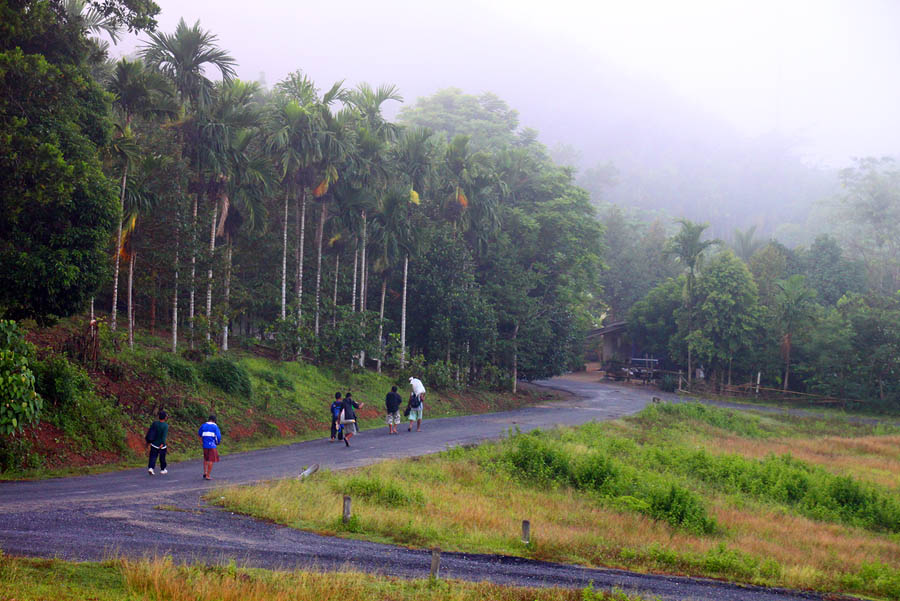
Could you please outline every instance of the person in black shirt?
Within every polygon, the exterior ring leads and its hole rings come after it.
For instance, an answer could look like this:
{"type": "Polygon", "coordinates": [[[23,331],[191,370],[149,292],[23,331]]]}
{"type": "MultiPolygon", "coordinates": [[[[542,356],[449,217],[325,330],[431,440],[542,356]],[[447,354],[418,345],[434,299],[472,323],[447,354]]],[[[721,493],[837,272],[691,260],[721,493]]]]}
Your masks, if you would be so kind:
{"type": "Polygon", "coordinates": [[[330,408],[331,416],[331,428],[330,432],[331,436],[330,441],[334,442],[337,435],[339,423],[340,413],[343,408],[342,396],[340,392],[336,392],[334,396],[335,400],[331,404],[330,408]]]}
{"type": "Polygon", "coordinates": [[[359,409],[365,404],[361,403],[357,404],[351,397],[351,393],[347,392],[344,396],[341,423],[344,436],[345,445],[349,448],[349,439],[358,431],[357,426],[357,419],[354,409],[359,409]]]}
{"type": "Polygon", "coordinates": [[[402,397],[398,394],[396,386],[392,386],[391,391],[385,396],[385,403],[387,415],[386,419],[389,430],[389,434],[398,434],[397,427],[400,422],[400,414],[399,409],[402,402],[402,397]]]}

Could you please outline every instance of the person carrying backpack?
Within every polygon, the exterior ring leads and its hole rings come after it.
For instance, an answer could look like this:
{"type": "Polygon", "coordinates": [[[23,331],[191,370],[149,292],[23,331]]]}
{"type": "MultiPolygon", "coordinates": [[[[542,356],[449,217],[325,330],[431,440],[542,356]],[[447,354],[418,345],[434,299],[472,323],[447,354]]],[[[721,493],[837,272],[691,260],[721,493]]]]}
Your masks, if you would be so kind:
{"type": "MultiPolygon", "coordinates": [[[[343,408],[342,396],[340,392],[336,392],[334,396],[335,400],[331,403],[330,407],[331,419],[330,442],[334,442],[338,434],[339,426],[340,413],[343,408]]],[[[341,440],[344,436],[339,436],[341,440]]]]}
{"type": "Polygon", "coordinates": [[[158,414],[158,420],[152,423],[147,432],[145,438],[150,450],[149,454],[148,473],[151,476],[155,475],[155,469],[157,458],[159,458],[161,475],[167,474],[167,460],[166,462],[168,425],[167,422],[167,413],[161,409],[158,414]]]}
{"type": "Polygon", "coordinates": [[[418,378],[410,377],[409,380],[412,390],[408,403],[409,417],[409,422],[408,431],[412,431],[412,424],[414,420],[417,424],[416,432],[420,431],[423,412],[423,404],[426,391],[422,382],[418,378]]]}

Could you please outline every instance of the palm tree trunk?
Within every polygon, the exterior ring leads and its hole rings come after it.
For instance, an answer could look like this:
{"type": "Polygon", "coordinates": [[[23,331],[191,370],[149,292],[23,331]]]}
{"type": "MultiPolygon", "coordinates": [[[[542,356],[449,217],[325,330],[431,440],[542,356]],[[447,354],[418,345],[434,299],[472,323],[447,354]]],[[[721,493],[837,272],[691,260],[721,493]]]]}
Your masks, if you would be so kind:
{"type": "Polygon", "coordinates": [[[227,236],[226,261],[226,268],[224,288],[224,311],[223,326],[222,351],[228,351],[229,324],[230,298],[230,285],[232,273],[232,256],[233,242],[230,235],[227,236]]]}
{"type": "Polygon", "coordinates": [[[135,260],[136,253],[132,250],[130,261],[128,284],[128,291],[127,308],[129,324],[128,327],[128,339],[130,349],[133,350],[134,319],[133,296],[133,280],[135,260]]]}
{"type": "Polygon", "coordinates": [[[386,290],[387,279],[386,272],[382,276],[382,281],[380,302],[379,319],[378,341],[379,353],[377,360],[377,373],[381,373],[382,363],[382,357],[384,346],[382,342],[384,322],[384,314],[386,290]]]}
{"type": "Polygon", "coordinates": [[[314,331],[316,337],[319,333],[320,311],[321,271],[323,248],[324,227],[327,216],[327,204],[323,199],[322,203],[319,222],[317,228],[317,246],[318,250],[317,261],[315,298],[315,312],[314,331]]]}
{"type": "Polygon", "coordinates": [[[332,328],[336,327],[336,315],[337,299],[338,287],[339,273],[340,253],[336,253],[335,258],[335,272],[334,283],[333,300],[332,323],[332,328]]]}
{"type": "Polygon", "coordinates": [[[150,320],[149,327],[150,335],[154,336],[155,334],[157,301],[158,285],[158,275],[155,269],[151,271],[151,280],[153,283],[153,288],[151,292],[150,320]]]}
{"type": "Polygon", "coordinates": [[[361,265],[360,282],[360,300],[359,304],[361,313],[365,311],[366,279],[366,247],[367,241],[366,239],[367,231],[366,212],[364,208],[361,212],[362,229],[361,238],[360,261],[361,265]]]}
{"type": "Polygon", "coordinates": [[[357,242],[357,247],[354,251],[354,266],[353,270],[352,291],[351,297],[352,311],[356,313],[356,300],[357,282],[357,278],[359,257],[358,240],[357,242]]]}
{"type": "Polygon", "coordinates": [[[407,302],[407,290],[408,270],[409,256],[407,253],[404,258],[402,293],[401,316],[401,351],[400,364],[401,368],[405,368],[406,356],[406,324],[407,302]]]}
{"type": "MultiPolygon", "coordinates": [[[[362,233],[360,268],[360,312],[366,312],[366,291],[368,270],[367,269],[366,251],[367,239],[367,218],[366,209],[361,209],[362,233]]],[[[365,350],[359,352],[359,367],[365,367],[365,350]]]]}
{"type": "Polygon", "coordinates": [[[289,195],[286,191],[284,202],[283,238],[282,269],[281,294],[281,318],[283,321],[286,317],[286,288],[287,266],[287,255],[288,221],[289,199],[289,195]]]}
{"type": "Polygon", "coordinates": [[[789,386],[790,361],[791,347],[791,337],[790,333],[785,335],[785,374],[783,386],[783,391],[786,392],[789,386]]]}
{"type": "Polygon", "coordinates": [[[512,391],[514,395],[517,391],[517,335],[519,327],[519,323],[515,323],[512,339],[513,343],[513,354],[512,377],[512,391]]]}
{"type": "Polygon", "coordinates": [[[206,336],[208,342],[211,338],[212,317],[211,319],[212,301],[213,273],[213,262],[215,250],[215,237],[217,221],[218,205],[218,199],[214,201],[211,223],[211,228],[209,248],[208,285],[207,291],[206,306],[207,327],[206,336]]]}
{"type": "Polygon", "coordinates": [[[178,291],[179,269],[180,236],[176,226],[176,250],[174,266],[174,287],[172,307],[172,324],[171,328],[172,348],[172,353],[177,353],[178,331],[178,291]]]}
{"type": "Polygon", "coordinates": [[[194,328],[195,306],[196,261],[197,247],[197,225],[199,198],[199,194],[194,196],[193,209],[193,213],[191,229],[191,269],[189,299],[189,336],[190,348],[194,349],[194,328]]]}
{"type": "Polygon", "coordinates": [[[306,188],[301,186],[299,205],[299,213],[297,225],[298,241],[296,252],[296,285],[297,313],[298,325],[301,321],[302,315],[303,275],[303,267],[305,247],[305,226],[306,204],[306,188]]]}
{"type": "Polygon", "coordinates": [[[120,265],[120,254],[122,242],[122,226],[124,207],[124,199],[127,180],[128,166],[128,162],[126,161],[121,180],[120,195],[120,217],[118,223],[114,264],[114,285],[111,311],[110,328],[114,332],[117,327],[117,315],[118,289],[120,265]]]}

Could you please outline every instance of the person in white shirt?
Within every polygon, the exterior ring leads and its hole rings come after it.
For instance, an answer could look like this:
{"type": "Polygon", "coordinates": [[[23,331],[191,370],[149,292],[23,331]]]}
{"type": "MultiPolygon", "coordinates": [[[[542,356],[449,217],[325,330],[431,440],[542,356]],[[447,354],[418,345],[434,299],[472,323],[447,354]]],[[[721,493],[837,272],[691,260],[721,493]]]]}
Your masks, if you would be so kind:
{"type": "Polygon", "coordinates": [[[409,402],[409,422],[408,431],[412,431],[412,423],[415,421],[417,425],[417,433],[421,428],[421,424],[424,406],[424,399],[426,392],[425,388],[420,379],[410,376],[409,380],[412,391],[409,402]]]}

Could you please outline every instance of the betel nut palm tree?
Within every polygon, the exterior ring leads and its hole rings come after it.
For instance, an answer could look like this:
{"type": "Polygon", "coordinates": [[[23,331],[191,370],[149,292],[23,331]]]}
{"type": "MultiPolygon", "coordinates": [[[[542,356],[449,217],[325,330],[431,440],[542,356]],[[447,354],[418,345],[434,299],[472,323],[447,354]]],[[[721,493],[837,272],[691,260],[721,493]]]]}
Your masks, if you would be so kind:
{"type": "MultiPolygon", "coordinates": [[[[190,156],[192,149],[184,144],[184,129],[209,102],[213,88],[213,82],[205,76],[205,68],[210,67],[217,69],[225,82],[235,76],[236,61],[224,50],[217,46],[217,36],[201,28],[198,20],[190,27],[181,18],[173,34],[150,32],[150,42],[141,49],[141,54],[147,64],[162,73],[173,85],[180,105],[179,136],[183,155],[190,156]]],[[[192,345],[195,307],[196,249],[196,226],[199,198],[197,192],[193,195],[190,291],[189,318],[192,345]]],[[[173,349],[177,346],[176,332],[177,316],[177,304],[173,303],[173,349]]]]}
{"type": "MultiPolygon", "coordinates": [[[[701,240],[703,233],[709,226],[705,223],[696,223],[686,219],[681,219],[676,221],[681,225],[680,230],[667,242],[666,253],[676,259],[686,270],[687,279],[685,285],[684,295],[687,323],[687,336],[689,337],[693,329],[696,274],[701,265],[704,253],[712,247],[719,244],[720,240],[701,240]]],[[[688,363],[687,367],[689,387],[692,382],[692,351],[690,343],[688,343],[688,363]]]]}

